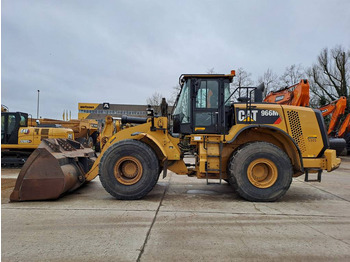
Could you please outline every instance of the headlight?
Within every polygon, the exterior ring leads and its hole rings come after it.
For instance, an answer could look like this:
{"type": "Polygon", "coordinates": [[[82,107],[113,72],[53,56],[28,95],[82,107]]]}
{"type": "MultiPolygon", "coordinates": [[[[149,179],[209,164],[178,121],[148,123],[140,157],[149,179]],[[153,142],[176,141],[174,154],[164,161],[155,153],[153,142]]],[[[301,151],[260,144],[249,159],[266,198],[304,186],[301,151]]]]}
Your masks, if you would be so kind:
{"type": "Polygon", "coordinates": [[[73,139],[73,134],[69,133],[68,135],[68,139],[73,139]]]}

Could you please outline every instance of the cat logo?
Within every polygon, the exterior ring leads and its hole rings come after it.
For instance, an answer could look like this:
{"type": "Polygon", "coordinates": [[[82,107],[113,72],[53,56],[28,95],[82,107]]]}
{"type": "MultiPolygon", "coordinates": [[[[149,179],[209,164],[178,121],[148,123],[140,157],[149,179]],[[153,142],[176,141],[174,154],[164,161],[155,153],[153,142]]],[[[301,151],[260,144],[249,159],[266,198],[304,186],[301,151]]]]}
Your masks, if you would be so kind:
{"type": "Polygon", "coordinates": [[[258,110],[239,110],[238,113],[238,120],[241,122],[253,122],[257,120],[257,116],[258,110]]]}
{"type": "Polygon", "coordinates": [[[103,109],[110,109],[110,104],[108,103],[103,103],[103,109]]]}

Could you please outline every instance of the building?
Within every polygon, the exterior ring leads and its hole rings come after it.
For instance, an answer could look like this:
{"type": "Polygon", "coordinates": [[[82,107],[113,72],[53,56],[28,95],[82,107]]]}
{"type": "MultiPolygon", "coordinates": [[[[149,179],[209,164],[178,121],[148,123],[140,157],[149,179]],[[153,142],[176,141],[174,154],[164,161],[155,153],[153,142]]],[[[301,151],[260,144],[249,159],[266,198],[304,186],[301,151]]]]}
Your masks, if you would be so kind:
{"type": "MultiPolygon", "coordinates": [[[[146,111],[147,105],[141,105],[119,104],[111,104],[106,102],[101,104],[97,103],[78,103],[78,119],[94,119],[100,121],[104,120],[106,115],[110,115],[113,117],[121,117],[124,115],[135,117],[147,117],[146,111]]],[[[173,107],[169,106],[167,111],[170,113],[173,107]]],[[[160,111],[158,106],[154,108],[156,112],[160,111]]]]}
{"type": "Polygon", "coordinates": [[[147,117],[146,111],[147,105],[134,105],[120,104],[100,103],[102,104],[94,103],[78,103],[78,119],[90,119],[103,120],[107,114],[113,117],[120,117],[124,115],[138,117],[147,117]]]}

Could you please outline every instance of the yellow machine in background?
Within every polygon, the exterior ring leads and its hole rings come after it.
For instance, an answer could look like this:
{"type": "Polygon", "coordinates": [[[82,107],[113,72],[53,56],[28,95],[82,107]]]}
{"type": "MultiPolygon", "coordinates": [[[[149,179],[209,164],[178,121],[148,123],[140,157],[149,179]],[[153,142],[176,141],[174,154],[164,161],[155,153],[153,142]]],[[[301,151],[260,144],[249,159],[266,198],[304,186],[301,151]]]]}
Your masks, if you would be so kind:
{"type": "Polygon", "coordinates": [[[84,183],[93,179],[98,175],[103,186],[111,195],[118,199],[140,199],[149,193],[155,185],[161,173],[166,177],[168,169],[180,175],[195,176],[200,179],[205,179],[209,182],[215,180],[220,182],[225,178],[241,197],[250,201],[274,201],[279,199],[288,191],[293,178],[305,174],[305,181],[314,181],[309,178],[310,173],[317,173],[316,181],[321,181],[322,170],[331,171],[339,167],[340,161],[334,150],[330,150],[321,111],[308,108],[275,104],[262,103],[262,93],[265,86],[238,88],[230,94],[230,85],[235,74],[233,70],[231,74],[187,75],[180,76],[181,89],[174,106],[171,121],[166,117],[154,116],[152,108],[147,109],[148,118],[123,117],[120,121],[121,130],[109,138],[98,158],[92,151],[68,140],[63,142],[52,139],[45,140],[28,160],[18,177],[15,188],[9,199],[17,201],[59,198],[64,193],[74,190],[84,183]],[[184,162],[184,154],[194,154],[195,164],[184,162]],[[230,102],[236,93],[239,97],[237,102],[230,102]],[[136,125],[128,128],[123,128],[130,124],[136,125]]]}
{"type": "Polygon", "coordinates": [[[1,114],[1,160],[3,166],[14,166],[23,164],[29,156],[39,145],[43,139],[53,138],[56,139],[60,138],[63,139],[74,139],[73,129],[60,128],[33,127],[32,124],[28,125],[28,114],[21,112],[13,112],[3,111],[1,114]]]}
{"type": "Polygon", "coordinates": [[[62,127],[72,129],[74,133],[74,138],[79,142],[87,145],[91,147],[95,146],[97,142],[97,138],[99,134],[98,127],[98,121],[91,119],[80,119],[60,120],[44,118],[39,119],[29,119],[29,125],[37,127],[62,127]]]}

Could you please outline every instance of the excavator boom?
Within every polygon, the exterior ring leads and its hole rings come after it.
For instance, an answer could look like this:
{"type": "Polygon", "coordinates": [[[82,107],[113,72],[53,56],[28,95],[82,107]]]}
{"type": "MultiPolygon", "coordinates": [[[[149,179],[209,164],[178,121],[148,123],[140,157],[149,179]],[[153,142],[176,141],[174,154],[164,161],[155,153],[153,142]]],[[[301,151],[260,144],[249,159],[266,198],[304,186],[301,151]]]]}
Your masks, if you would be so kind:
{"type": "Polygon", "coordinates": [[[350,133],[350,112],[346,117],[341,126],[338,133],[338,137],[345,137],[346,134],[350,133]]]}
{"type": "Polygon", "coordinates": [[[269,93],[264,100],[264,102],[275,103],[287,105],[304,106],[309,106],[309,102],[310,98],[309,93],[310,86],[308,80],[304,79],[299,82],[299,83],[283,89],[269,93]]]}
{"type": "Polygon", "coordinates": [[[346,97],[342,96],[337,100],[333,101],[327,105],[324,106],[320,108],[319,109],[324,117],[329,115],[332,114],[332,115],[328,130],[328,135],[332,135],[332,133],[336,132],[340,120],[343,115],[344,115],[347,103],[346,97]]]}

